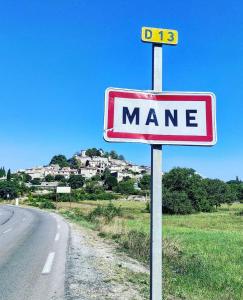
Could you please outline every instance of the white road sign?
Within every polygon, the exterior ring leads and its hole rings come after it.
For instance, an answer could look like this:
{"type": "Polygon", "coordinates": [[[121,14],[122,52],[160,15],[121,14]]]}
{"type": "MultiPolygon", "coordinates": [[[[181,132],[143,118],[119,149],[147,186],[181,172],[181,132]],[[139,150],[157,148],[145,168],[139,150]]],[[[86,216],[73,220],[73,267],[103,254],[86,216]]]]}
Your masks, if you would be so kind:
{"type": "Polygon", "coordinates": [[[127,142],[139,142],[153,144],[171,144],[194,145],[214,145],[216,142],[215,94],[210,93],[168,92],[159,93],[151,91],[141,91],[110,88],[106,90],[105,105],[104,139],[108,141],[127,142]]]}
{"type": "Polygon", "coordinates": [[[70,194],[71,192],[71,187],[57,187],[56,192],[56,193],[61,194],[70,194]]]}

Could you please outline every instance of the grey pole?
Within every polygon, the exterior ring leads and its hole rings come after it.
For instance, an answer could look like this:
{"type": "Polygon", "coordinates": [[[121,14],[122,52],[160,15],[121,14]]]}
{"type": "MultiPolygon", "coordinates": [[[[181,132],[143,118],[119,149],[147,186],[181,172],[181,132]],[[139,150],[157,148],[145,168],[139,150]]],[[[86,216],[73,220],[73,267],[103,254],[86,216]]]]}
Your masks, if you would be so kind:
{"type": "MultiPolygon", "coordinates": [[[[151,202],[150,225],[150,292],[150,300],[162,300],[162,145],[151,145],[151,202]]],[[[162,92],[162,45],[158,44],[153,44],[153,90],[155,91],[162,92]]]]}

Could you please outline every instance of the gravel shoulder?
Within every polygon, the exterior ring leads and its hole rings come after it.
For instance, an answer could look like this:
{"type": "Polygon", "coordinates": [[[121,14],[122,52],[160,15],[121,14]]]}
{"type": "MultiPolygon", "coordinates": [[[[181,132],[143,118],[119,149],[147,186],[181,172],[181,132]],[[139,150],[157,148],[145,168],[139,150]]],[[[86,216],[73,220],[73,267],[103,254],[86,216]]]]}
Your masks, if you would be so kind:
{"type": "Polygon", "coordinates": [[[70,222],[70,240],[66,268],[65,291],[65,300],[89,300],[93,299],[106,300],[142,300],[147,299],[147,292],[144,288],[144,280],[148,275],[148,269],[144,266],[135,260],[130,258],[124,254],[120,253],[116,250],[116,245],[112,242],[107,241],[98,236],[97,232],[82,226],[70,222]]]}

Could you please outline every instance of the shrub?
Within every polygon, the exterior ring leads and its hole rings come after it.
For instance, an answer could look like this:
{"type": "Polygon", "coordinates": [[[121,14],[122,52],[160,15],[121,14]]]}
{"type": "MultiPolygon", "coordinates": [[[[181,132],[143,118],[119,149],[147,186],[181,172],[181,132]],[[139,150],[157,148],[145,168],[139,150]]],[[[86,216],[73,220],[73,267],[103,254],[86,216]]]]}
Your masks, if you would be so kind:
{"type": "Polygon", "coordinates": [[[117,207],[113,204],[110,202],[107,206],[103,206],[99,205],[91,212],[89,213],[88,218],[89,220],[94,221],[95,221],[97,217],[104,217],[106,222],[109,223],[114,217],[123,215],[122,214],[122,210],[121,207],[117,207]]]}
{"type": "Polygon", "coordinates": [[[32,206],[41,208],[41,209],[45,208],[50,209],[55,209],[56,207],[54,203],[48,199],[45,198],[41,196],[36,197],[30,196],[29,195],[27,202],[28,204],[32,206]]]}
{"type": "Polygon", "coordinates": [[[49,201],[50,200],[47,200],[40,202],[38,206],[39,208],[44,209],[44,208],[47,209],[55,209],[56,207],[53,202],[49,201]]]}
{"type": "Polygon", "coordinates": [[[150,213],[150,201],[147,201],[145,205],[144,213],[145,212],[150,213]]]}
{"type": "Polygon", "coordinates": [[[122,236],[120,242],[123,248],[128,251],[130,255],[143,261],[148,262],[149,258],[150,248],[150,239],[148,234],[139,231],[133,230],[122,236]]]}

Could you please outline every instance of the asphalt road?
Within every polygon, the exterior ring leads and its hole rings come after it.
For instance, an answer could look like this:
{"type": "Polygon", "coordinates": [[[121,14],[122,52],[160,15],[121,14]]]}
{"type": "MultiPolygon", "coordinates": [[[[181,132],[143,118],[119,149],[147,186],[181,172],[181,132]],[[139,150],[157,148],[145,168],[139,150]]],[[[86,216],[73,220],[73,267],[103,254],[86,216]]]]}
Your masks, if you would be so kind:
{"type": "Polygon", "coordinates": [[[69,232],[68,225],[64,222],[60,216],[35,209],[23,208],[11,206],[0,205],[0,300],[59,300],[64,299],[64,284],[65,272],[66,254],[69,232]]]}

